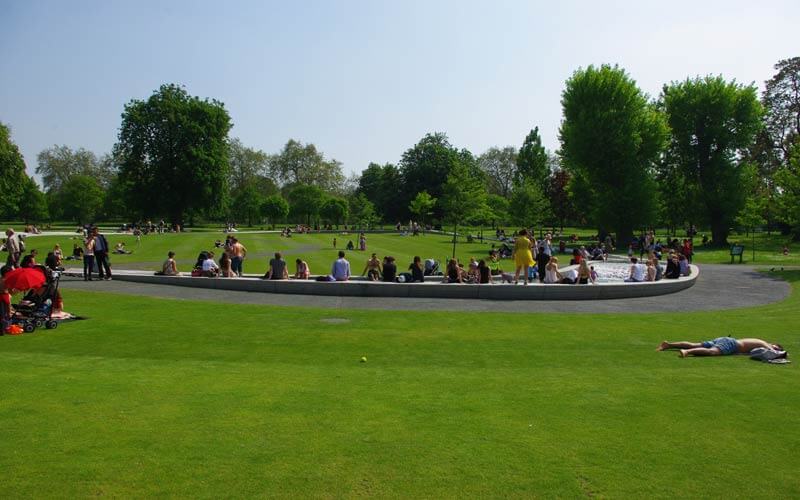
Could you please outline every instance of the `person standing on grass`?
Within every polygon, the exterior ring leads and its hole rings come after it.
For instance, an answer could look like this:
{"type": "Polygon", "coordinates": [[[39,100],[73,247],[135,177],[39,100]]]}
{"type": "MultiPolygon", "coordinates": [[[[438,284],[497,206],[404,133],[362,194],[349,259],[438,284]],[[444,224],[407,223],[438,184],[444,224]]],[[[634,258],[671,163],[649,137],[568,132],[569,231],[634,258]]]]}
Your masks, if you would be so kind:
{"type": "Polygon", "coordinates": [[[8,228],[6,231],[7,240],[6,238],[5,248],[8,253],[7,265],[11,267],[12,269],[18,267],[21,251],[19,239],[19,236],[15,234],[13,228],[8,228]]]}
{"type": "Polygon", "coordinates": [[[231,257],[231,267],[234,274],[241,277],[243,273],[243,261],[246,257],[247,251],[246,247],[235,237],[231,241],[230,249],[231,257]]]}
{"type": "Polygon", "coordinates": [[[93,235],[89,234],[84,243],[83,260],[83,276],[85,281],[92,281],[92,273],[95,262],[94,250],[95,248],[95,239],[93,235]]]}
{"type": "Polygon", "coordinates": [[[749,354],[753,349],[762,348],[782,352],[784,358],[787,356],[781,345],[768,342],[761,339],[753,338],[736,339],[731,337],[720,337],[712,340],[700,342],[690,342],[684,341],[674,342],[664,341],[657,347],[656,351],[663,351],[673,349],[679,349],[679,357],[698,356],[712,356],[737,354],[749,354]]]}
{"type": "Polygon", "coordinates": [[[95,239],[95,259],[97,263],[99,280],[100,279],[112,280],[109,258],[109,254],[110,248],[106,237],[101,233],[97,227],[92,228],[92,234],[95,239]]]}
{"type": "Polygon", "coordinates": [[[345,258],[345,251],[338,251],[338,259],[333,263],[332,268],[331,274],[336,281],[349,281],[351,274],[350,268],[350,264],[345,258]]]}

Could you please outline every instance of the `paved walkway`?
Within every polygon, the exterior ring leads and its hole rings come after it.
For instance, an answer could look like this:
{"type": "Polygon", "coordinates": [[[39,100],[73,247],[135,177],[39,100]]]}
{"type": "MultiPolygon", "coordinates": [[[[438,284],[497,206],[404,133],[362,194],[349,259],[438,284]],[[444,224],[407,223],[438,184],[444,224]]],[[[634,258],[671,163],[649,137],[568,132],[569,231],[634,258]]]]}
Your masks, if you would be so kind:
{"type": "Polygon", "coordinates": [[[287,306],[308,306],[337,309],[360,309],[434,311],[438,310],[490,312],[556,312],[607,313],[630,312],[659,312],[670,313],[691,311],[731,309],[773,303],[786,298],[790,292],[790,285],[784,281],[756,271],[752,267],[731,265],[703,265],[697,283],[687,290],[663,296],[595,301],[493,301],[489,300],[343,297],[309,296],[229,291],[164,285],[144,284],[120,281],[101,281],[85,282],[81,279],[66,277],[62,278],[62,287],[69,289],[98,291],[169,298],[247,304],[263,304],[287,306]]]}

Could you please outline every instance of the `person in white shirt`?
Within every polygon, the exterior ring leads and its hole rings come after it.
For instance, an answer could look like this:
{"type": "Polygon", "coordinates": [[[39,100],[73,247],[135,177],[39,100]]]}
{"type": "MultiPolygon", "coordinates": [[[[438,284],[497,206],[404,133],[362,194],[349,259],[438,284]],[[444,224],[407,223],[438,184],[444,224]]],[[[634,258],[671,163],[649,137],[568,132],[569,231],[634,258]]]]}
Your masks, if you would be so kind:
{"type": "Polygon", "coordinates": [[[646,277],[646,268],[644,264],[639,263],[637,257],[630,258],[631,264],[629,277],[624,281],[629,282],[641,282],[645,281],[646,277]]]}
{"type": "Polygon", "coordinates": [[[213,252],[208,252],[206,260],[203,261],[202,266],[202,272],[203,276],[208,277],[217,277],[220,272],[219,266],[217,264],[214,260],[214,256],[213,252]]]}

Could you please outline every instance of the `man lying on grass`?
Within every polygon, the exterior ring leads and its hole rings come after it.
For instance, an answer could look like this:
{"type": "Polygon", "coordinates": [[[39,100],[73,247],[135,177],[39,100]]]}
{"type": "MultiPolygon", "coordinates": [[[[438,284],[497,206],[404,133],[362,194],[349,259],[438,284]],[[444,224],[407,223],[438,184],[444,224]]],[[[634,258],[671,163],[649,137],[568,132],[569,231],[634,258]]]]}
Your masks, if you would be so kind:
{"type": "Polygon", "coordinates": [[[712,356],[736,354],[747,354],[759,347],[782,352],[782,357],[786,358],[786,353],[779,344],[773,344],[760,339],[753,338],[737,339],[730,337],[720,337],[713,340],[697,343],[684,341],[676,342],[672,342],[664,341],[658,346],[657,351],[662,351],[670,349],[680,349],[679,357],[698,356],[712,356]]]}

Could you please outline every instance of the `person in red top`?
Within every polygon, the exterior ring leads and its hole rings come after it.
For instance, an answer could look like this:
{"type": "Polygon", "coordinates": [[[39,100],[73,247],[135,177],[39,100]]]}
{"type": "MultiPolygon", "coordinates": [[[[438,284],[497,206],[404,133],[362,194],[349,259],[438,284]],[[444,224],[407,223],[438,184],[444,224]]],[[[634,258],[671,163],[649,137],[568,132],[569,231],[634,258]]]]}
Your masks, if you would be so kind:
{"type": "Polygon", "coordinates": [[[684,239],[683,242],[682,246],[681,253],[685,256],[689,263],[691,263],[691,259],[693,251],[692,245],[689,239],[684,239]]]}

